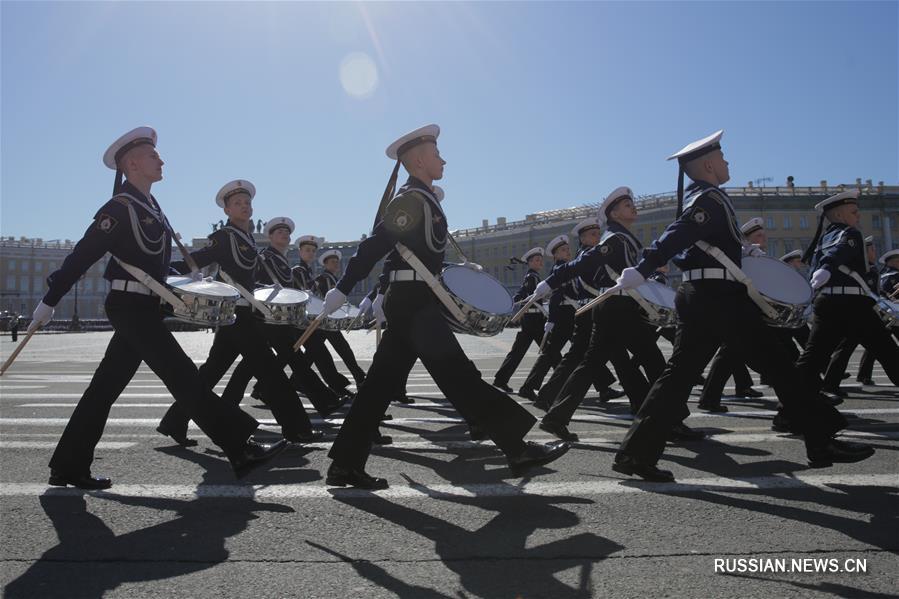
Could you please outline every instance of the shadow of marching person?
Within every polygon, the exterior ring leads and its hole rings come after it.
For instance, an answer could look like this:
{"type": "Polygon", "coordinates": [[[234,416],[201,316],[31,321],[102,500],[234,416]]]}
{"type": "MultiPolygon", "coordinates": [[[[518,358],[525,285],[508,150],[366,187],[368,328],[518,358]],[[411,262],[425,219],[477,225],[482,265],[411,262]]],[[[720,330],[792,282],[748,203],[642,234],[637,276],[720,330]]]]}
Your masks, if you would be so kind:
{"type": "MultiPolygon", "coordinates": [[[[521,487],[498,479],[506,470],[500,469],[482,472],[481,480],[489,479],[495,482],[455,484],[459,491],[446,492],[417,483],[405,475],[410,487],[432,498],[457,506],[468,506],[497,514],[488,522],[473,532],[460,524],[387,500],[375,494],[361,495],[357,491],[343,493],[338,489],[331,491],[336,500],[383,519],[433,541],[435,550],[444,566],[457,574],[462,588],[477,597],[507,597],[536,596],[557,599],[586,599],[594,596],[591,581],[592,565],[625,547],[591,532],[583,532],[544,544],[535,544],[531,536],[544,530],[560,530],[576,526],[581,522],[578,515],[557,504],[593,505],[593,501],[585,498],[528,494],[521,487]],[[561,572],[576,567],[580,568],[576,587],[569,586],[555,576],[561,572]],[[503,575],[497,577],[497,564],[501,564],[503,575]]],[[[461,461],[469,462],[465,475],[471,476],[470,461],[459,455],[449,462],[410,452],[406,457],[390,456],[396,459],[428,466],[443,479],[449,481],[451,472],[461,461]]],[[[478,460],[485,467],[491,460],[478,460]]]]}
{"type": "MultiPolygon", "coordinates": [[[[3,594],[5,598],[101,597],[125,584],[166,580],[211,568],[229,559],[226,540],[244,531],[259,511],[291,513],[293,508],[279,504],[259,503],[254,499],[255,488],[249,485],[232,484],[233,496],[221,497],[220,489],[213,489],[208,480],[219,478],[218,460],[204,454],[191,453],[191,459],[209,466],[191,498],[184,499],[115,494],[116,487],[111,491],[88,492],[73,488],[51,488],[39,497],[40,503],[56,531],[59,543],[48,550],[21,575],[6,586],[3,594]],[[118,535],[102,518],[90,512],[110,509],[105,502],[111,502],[122,506],[174,512],[175,518],[118,535]],[[218,496],[204,496],[207,489],[218,496]]],[[[158,520],[161,515],[141,513],[128,521],[158,520]]]]}

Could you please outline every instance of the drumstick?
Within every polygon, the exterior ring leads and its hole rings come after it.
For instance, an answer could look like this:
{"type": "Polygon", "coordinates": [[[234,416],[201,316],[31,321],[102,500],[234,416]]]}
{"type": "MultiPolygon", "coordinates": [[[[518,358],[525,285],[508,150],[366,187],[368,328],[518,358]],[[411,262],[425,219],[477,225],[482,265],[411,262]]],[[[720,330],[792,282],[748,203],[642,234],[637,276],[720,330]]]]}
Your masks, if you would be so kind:
{"type": "Polygon", "coordinates": [[[542,354],[546,343],[549,336],[550,331],[545,331],[545,332],[541,341],[538,352],[542,354]]]}
{"type": "Polygon", "coordinates": [[[525,303],[521,309],[512,317],[511,322],[515,324],[538,299],[535,294],[528,297],[525,303]]]}
{"type": "Polygon", "coordinates": [[[36,331],[37,331],[38,327],[33,328],[29,327],[26,337],[24,338],[10,355],[0,368],[0,375],[1,377],[12,364],[15,359],[25,346],[36,331]]]}
{"type": "Polygon", "coordinates": [[[612,287],[608,288],[605,292],[596,297],[576,311],[575,315],[579,316],[591,310],[596,306],[621,290],[620,286],[616,284],[612,287]]]}
{"type": "Polygon", "coordinates": [[[315,318],[293,347],[295,352],[299,350],[326,317],[323,311],[315,318]]]}
{"type": "Polygon", "coordinates": [[[376,347],[378,347],[381,341],[381,339],[382,331],[380,321],[376,320],[376,326],[375,330],[376,334],[376,347]]]}

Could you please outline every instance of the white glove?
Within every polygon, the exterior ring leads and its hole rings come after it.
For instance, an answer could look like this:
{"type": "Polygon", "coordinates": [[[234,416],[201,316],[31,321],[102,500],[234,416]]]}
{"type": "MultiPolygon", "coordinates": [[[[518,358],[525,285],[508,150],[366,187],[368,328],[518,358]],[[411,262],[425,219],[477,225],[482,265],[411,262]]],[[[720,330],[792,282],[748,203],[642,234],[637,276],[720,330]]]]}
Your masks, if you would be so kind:
{"type": "Polygon", "coordinates": [[[467,261],[459,265],[464,267],[478,272],[483,271],[483,267],[476,263],[467,261]]]}
{"type": "Polygon", "coordinates": [[[360,313],[364,315],[371,309],[372,304],[372,300],[367,295],[358,306],[360,313]]]}
{"type": "Polygon", "coordinates": [[[386,321],[386,317],[384,313],[383,308],[384,294],[378,294],[373,302],[371,306],[373,315],[376,320],[379,324],[384,324],[386,321]]]}
{"type": "Polygon", "coordinates": [[[641,273],[636,268],[630,267],[624,269],[621,273],[616,282],[617,286],[624,290],[637,288],[644,283],[645,279],[641,273]]]}
{"type": "Polygon", "coordinates": [[[831,276],[831,274],[828,270],[824,269],[817,269],[812,275],[810,281],[813,291],[818,289],[827,283],[831,276]]]}
{"type": "Polygon", "coordinates": [[[552,287],[545,281],[541,281],[535,288],[534,296],[538,300],[550,295],[553,291],[552,287]]]}
{"type": "Polygon", "coordinates": [[[324,300],[324,304],[322,314],[326,316],[330,315],[346,303],[346,295],[336,288],[333,288],[326,293],[324,300]]]}
{"type": "Polygon", "coordinates": [[[752,244],[748,246],[742,246],[742,257],[748,257],[746,256],[752,257],[765,256],[766,254],[764,250],[757,244],[752,244]]]}
{"type": "Polygon", "coordinates": [[[33,312],[32,321],[29,326],[29,330],[35,330],[44,325],[50,322],[54,314],[55,310],[54,308],[47,305],[42,302],[40,302],[33,312]]]}
{"type": "Polygon", "coordinates": [[[203,275],[202,271],[197,270],[199,271],[193,272],[193,271],[188,274],[190,275],[188,275],[193,282],[198,282],[203,280],[203,275]]]}
{"type": "Polygon", "coordinates": [[[544,326],[544,332],[545,334],[550,333],[554,326],[554,322],[546,322],[544,326]]]}

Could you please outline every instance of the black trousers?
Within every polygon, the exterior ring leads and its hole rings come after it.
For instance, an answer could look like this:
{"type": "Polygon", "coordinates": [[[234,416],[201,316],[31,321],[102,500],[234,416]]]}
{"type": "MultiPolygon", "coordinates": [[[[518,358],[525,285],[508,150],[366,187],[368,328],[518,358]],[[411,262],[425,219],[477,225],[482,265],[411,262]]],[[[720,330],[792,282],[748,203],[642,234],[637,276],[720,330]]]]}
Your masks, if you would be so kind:
{"type": "MultiPolygon", "coordinates": [[[[233,325],[218,327],[207,360],[199,369],[199,375],[207,389],[213,389],[223,377],[239,355],[247,362],[250,369],[271,392],[264,399],[286,437],[311,429],[311,423],[295,391],[273,353],[264,333],[262,322],[256,318],[248,307],[237,307],[237,320],[233,325]]],[[[185,435],[190,417],[176,402],[167,411],[160,424],[170,430],[185,435]]]]}
{"type": "Polygon", "coordinates": [[[727,380],[733,376],[736,390],[744,390],[752,387],[753,381],[744,363],[737,359],[734,352],[730,351],[727,346],[722,346],[715,355],[711,363],[709,373],[701,393],[700,402],[704,405],[719,405],[727,380]]]}
{"type": "Polygon", "coordinates": [[[357,386],[361,384],[365,377],[365,373],[357,363],[355,356],[342,331],[322,331],[324,337],[328,341],[338,354],[352,375],[357,386]]]}
{"type": "Polygon", "coordinates": [[[676,304],[679,322],[673,350],[664,370],[651,389],[618,451],[648,464],[655,464],[663,452],[669,430],[689,413],[686,404],[694,383],[719,346],[725,345],[755,370],[770,377],[775,391],[784,408],[784,414],[804,432],[807,446],[822,446],[837,432],[846,426],[846,421],[835,408],[819,400],[816,390],[805,388],[796,369],[788,360],[786,351],[770,327],[765,326],[760,309],[750,300],[743,285],[731,281],[707,280],[684,282],[677,291],[676,304]]]}
{"type": "Polygon", "coordinates": [[[521,326],[516,336],[512,346],[494,377],[494,383],[500,385],[507,385],[512,376],[532,343],[536,344],[539,349],[544,333],[545,317],[538,313],[526,313],[521,320],[521,326]]]}
{"type": "MultiPolygon", "coordinates": [[[[555,368],[551,377],[540,389],[538,393],[538,401],[550,405],[555,402],[565,383],[577,367],[583,360],[590,342],[594,329],[593,317],[591,313],[586,313],[575,318],[574,330],[568,351],[555,368]]],[[[616,380],[604,362],[596,365],[591,369],[593,386],[599,391],[607,388],[616,380]]]]}
{"type": "Polygon", "coordinates": [[[545,377],[549,370],[557,367],[562,358],[562,350],[571,338],[574,330],[574,316],[575,310],[573,306],[563,306],[560,310],[553,327],[541,352],[532,367],[521,388],[525,390],[537,391],[542,385],[545,377]]]}
{"type": "Polygon", "coordinates": [[[636,413],[642,404],[652,384],[664,369],[665,360],[656,343],[658,337],[656,328],[646,322],[644,314],[635,301],[628,297],[612,297],[591,311],[594,325],[588,347],[581,362],[570,375],[545,418],[563,424],[567,425],[588,391],[598,365],[603,365],[610,359],[629,401],[632,412],[636,413]],[[633,354],[633,361],[628,353],[633,354]]]}
{"type": "MultiPolygon", "coordinates": [[[[899,386],[899,347],[884,324],[871,308],[874,302],[870,298],[859,296],[842,296],[820,295],[815,301],[810,336],[807,344],[797,363],[805,385],[818,392],[822,385],[819,374],[828,363],[837,347],[847,338],[864,346],[882,366],[893,385],[899,386]]],[[[846,367],[842,367],[838,376],[841,377],[846,367]]]]}
{"type": "MultiPolygon", "coordinates": [[[[303,391],[320,414],[329,414],[338,399],[337,394],[325,385],[311,367],[311,363],[302,350],[294,351],[293,346],[299,337],[299,330],[291,326],[263,324],[262,329],[267,340],[278,356],[278,364],[288,364],[291,368],[293,375],[302,387],[303,391]]],[[[258,374],[252,370],[252,363],[242,359],[232,374],[222,395],[223,399],[239,404],[243,397],[250,379],[258,374]]],[[[264,403],[271,401],[274,390],[271,385],[260,382],[259,386],[264,403]]]]}
{"type": "MultiPolygon", "coordinates": [[[[315,366],[327,386],[338,394],[342,394],[351,382],[341,373],[337,369],[332,356],[325,344],[326,337],[324,331],[316,330],[302,347],[305,353],[315,366]]],[[[290,378],[297,388],[302,389],[302,383],[295,375],[290,378]]]]}
{"type": "Polygon", "coordinates": [[[847,372],[849,362],[853,353],[859,344],[858,338],[852,337],[845,337],[839,344],[836,349],[831,355],[824,374],[824,378],[822,388],[825,390],[834,390],[838,389],[841,383],[844,373],[847,372]]]}
{"type": "Polygon", "coordinates": [[[104,356],[70,418],[49,464],[51,468],[74,476],[90,473],[95,448],[101,437],[112,405],[130,382],[141,363],[145,362],[166,386],[180,408],[194,420],[207,436],[228,454],[239,450],[258,426],[257,421],[234,405],[222,402],[219,397],[202,383],[196,367],[164,325],[157,299],[113,290],[106,299],[106,314],[115,331],[104,356]]]}
{"type": "Polygon", "coordinates": [[[389,327],[383,335],[366,378],[346,417],[329,455],[335,462],[348,467],[364,468],[378,424],[391,399],[389,391],[396,386],[395,378],[408,372],[416,358],[420,359],[442,392],[454,407],[484,429],[487,434],[506,455],[515,455],[524,449],[523,438],[536,422],[535,418],[514,400],[483,380],[475,365],[467,358],[445,320],[435,298],[429,288],[422,282],[397,282],[391,284],[385,297],[384,308],[389,327]]]}

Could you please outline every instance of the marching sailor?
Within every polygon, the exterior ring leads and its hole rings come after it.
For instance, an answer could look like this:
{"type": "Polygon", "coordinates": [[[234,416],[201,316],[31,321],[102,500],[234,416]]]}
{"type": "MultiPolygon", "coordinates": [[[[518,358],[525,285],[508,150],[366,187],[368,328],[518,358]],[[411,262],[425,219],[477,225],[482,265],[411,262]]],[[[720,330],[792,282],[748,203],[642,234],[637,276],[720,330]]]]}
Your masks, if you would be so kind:
{"type": "MultiPolygon", "coordinates": [[[[252,201],[256,193],[255,186],[249,181],[241,179],[226,183],[217,193],[215,201],[229,218],[224,227],[209,235],[210,244],[189,254],[200,268],[213,264],[218,264],[220,278],[238,288],[243,296],[235,309],[236,320],[233,325],[217,328],[206,362],[198,370],[208,389],[216,386],[240,354],[253,373],[268,392],[263,397],[277,422],[281,425],[284,437],[293,442],[313,442],[323,437],[322,432],[313,428],[298,396],[272,352],[261,321],[254,314],[250,304],[255,283],[258,255],[252,232],[252,201]]],[[[174,403],[163,418],[159,427],[179,434],[186,434],[189,416],[174,403]]],[[[172,266],[187,272],[187,263],[179,262],[172,266]]],[[[243,398],[230,395],[232,401],[238,402],[243,398]]]]}
{"type": "MultiPolygon", "coordinates": [[[[299,330],[295,326],[264,324],[263,329],[266,338],[278,356],[280,364],[290,365],[293,375],[316,410],[323,417],[327,417],[349,399],[339,400],[337,394],[325,385],[312,369],[310,361],[303,351],[293,351],[293,346],[299,336],[299,330]]],[[[257,286],[275,285],[285,288],[292,288],[294,280],[287,256],[291,235],[296,227],[289,217],[274,217],[265,223],[263,230],[271,243],[260,253],[255,276],[257,286]]],[[[242,398],[250,378],[254,375],[248,362],[242,360],[235,369],[222,396],[226,399],[239,402],[242,398]]],[[[259,382],[258,398],[265,402],[272,392],[259,382]]]]}
{"type": "Polygon", "coordinates": [[[803,258],[812,270],[811,283],[813,288],[820,291],[814,302],[814,315],[808,342],[797,363],[803,383],[811,389],[821,389],[819,374],[827,364],[833,352],[842,340],[848,338],[859,341],[883,367],[892,384],[899,386],[899,347],[872,308],[874,301],[868,294],[873,292],[864,277],[869,271],[868,257],[862,234],[857,228],[860,218],[858,202],[859,191],[855,189],[836,194],[818,203],[815,208],[821,212],[818,227],[813,241],[803,258]],[[822,234],[825,217],[830,223],[822,234]]]}
{"type": "MultiPolygon", "coordinates": [[[[539,348],[543,337],[546,320],[542,300],[528,309],[527,313],[522,317],[519,330],[511,348],[494,377],[493,385],[509,394],[514,390],[507,384],[520,363],[532,342],[539,348]]],[[[544,249],[538,246],[529,250],[518,260],[528,266],[521,286],[513,297],[514,303],[519,303],[527,299],[534,291],[541,280],[540,273],[544,264],[544,249]]]]}
{"type": "Polygon", "coordinates": [[[856,462],[872,456],[873,447],[834,439],[834,435],[847,425],[845,418],[834,408],[818,400],[817,392],[801,381],[786,352],[762,317],[762,298],[750,287],[736,280],[743,253],[743,236],[737,223],[731,200],[720,187],[729,180],[729,171],[720,144],[722,130],[685,147],[670,157],[679,162],[678,202],[676,219],[649,248],[644,249],[642,258],[636,267],[624,269],[615,285],[623,289],[633,289],[641,285],[652,272],[672,259],[683,273],[683,281],[677,292],[678,329],[672,354],[661,376],[656,380],[617,453],[613,466],[616,471],[654,481],[673,481],[673,474],[655,466],[662,454],[669,429],[685,417],[687,399],[694,382],[720,345],[726,345],[756,370],[769,376],[788,417],[803,433],[809,461],[813,467],[829,466],[834,462],[856,462]],[[684,202],[683,177],[684,171],[692,181],[684,202]]]}
{"type": "MultiPolygon", "coordinates": [[[[322,253],[318,260],[324,270],[314,279],[314,291],[320,297],[324,298],[328,291],[336,286],[340,269],[340,262],[343,254],[337,249],[330,249],[322,253]]],[[[323,331],[324,336],[341,358],[353,377],[357,388],[361,386],[366,374],[358,364],[352,349],[341,331],[335,331],[323,331]]]]}
{"type": "MultiPolygon", "coordinates": [[[[403,136],[388,147],[387,153],[396,163],[379,207],[372,235],[362,241],[336,287],[327,293],[323,313],[328,314],[342,306],[355,284],[366,277],[377,262],[386,255],[390,270],[390,281],[383,307],[389,325],[374,355],[372,365],[329,453],[333,460],[325,482],[330,485],[385,488],[388,481],[367,475],[364,469],[371,447],[372,435],[389,404],[394,377],[405,375],[415,358],[419,358],[448,400],[465,416],[480,425],[506,456],[513,471],[518,472],[553,461],[568,451],[569,446],[562,441],[544,445],[522,440],[535,422],[535,418],[508,396],[484,381],[474,364],[465,356],[440,307],[441,301],[453,302],[448,296],[439,301],[437,294],[443,289],[432,279],[442,271],[449,232],[445,214],[433,194],[433,181],[442,178],[444,163],[437,148],[438,126],[429,125],[403,136]],[[393,191],[401,162],[411,176],[394,197],[393,191]]],[[[466,263],[467,267],[479,270],[478,264],[466,263]]]]}
{"type": "MultiPolygon", "coordinates": [[[[350,382],[343,374],[338,371],[330,352],[325,345],[326,336],[324,331],[316,330],[304,344],[303,349],[307,355],[311,359],[325,383],[340,396],[354,398],[354,393],[348,389],[350,382]]],[[[318,238],[313,235],[303,235],[298,238],[297,243],[300,260],[292,269],[295,288],[315,294],[315,278],[312,272],[312,265],[319,246],[318,238]]],[[[298,388],[303,387],[295,376],[290,378],[298,388]]]]}
{"type": "MultiPolygon", "coordinates": [[[[164,325],[158,296],[145,284],[136,280],[121,263],[140,269],[151,278],[150,284],[164,286],[169,270],[173,232],[160,206],[150,192],[152,184],[161,180],[163,162],[156,149],[157,133],[151,127],[139,127],[123,135],[110,146],[103,157],[104,164],[117,172],[113,197],[98,210],[91,225],[58,270],[48,277],[48,291],[33,313],[32,327],[37,328],[50,320],[59,301],[88,269],[108,252],[113,255],[103,276],[112,284],[104,306],[114,332],[104,356],[70,418],[50,462],[51,473],[49,484],[57,486],[71,485],[86,489],[105,489],[112,485],[111,479],[91,475],[91,464],[112,406],[143,362],[163,381],[178,405],[225,453],[238,477],[285,449],[286,441],[264,446],[248,438],[258,427],[257,421],[233,404],[223,405],[218,396],[202,382],[196,367],[164,325]]],[[[174,439],[185,445],[191,444],[182,433],[174,439]]]]}
{"type": "MultiPolygon", "coordinates": [[[[547,383],[540,387],[535,404],[542,409],[546,410],[555,402],[563,386],[573,371],[581,362],[588,348],[594,325],[592,316],[588,313],[580,316],[574,316],[574,326],[568,350],[555,367],[553,373],[547,383]]],[[[579,240],[578,256],[599,243],[601,232],[600,225],[596,216],[582,220],[570,233],[579,240]]],[[[599,401],[603,402],[622,397],[624,392],[610,387],[615,379],[604,362],[594,364],[592,369],[594,386],[600,394],[599,401]]],[[[580,279],[573,279],[572,284],[577,296],[577,306],[574,307],[574,311],[593,297],[580,283],[580,279]]]]}
{"type": "MultiPolygon", "coordinates": [[[[586,394],[595,368],[611,359],[619,379],[629,399],[632,413],[637,412],[652,384],[661,373],[665,364],[664,358],[656,343],[657,337],[655,327],[646,321],[646,313],[634,298],[623,293],[609,298],[590,311],[594,323],[588,348],[581,363],[573,370],[558,397],[542,420],[540,427],[564,440],[577,440],[577,436],[567,429],[567,425],[586,394]],[[633,363],[628,352],[635,357],[633,363]],[[639,367],[646,373],[645,378],[639,367]]],[[[582,285],[596,295],[614,285],[614,279],[623,269],[637,264],[642,246],[629,229],[637,219],[637,210],[634,204],[634,195],[630,187],[619,187],[609,194],[600,205],[598,216],[599,223],[607,222],[607,228],[597,245],[587,250],[573,261],[561,266],[536,289],[536,297],[545,296],[566,281],[579,278],[582,285]]]]}

